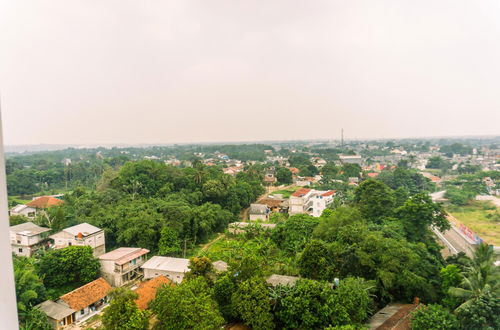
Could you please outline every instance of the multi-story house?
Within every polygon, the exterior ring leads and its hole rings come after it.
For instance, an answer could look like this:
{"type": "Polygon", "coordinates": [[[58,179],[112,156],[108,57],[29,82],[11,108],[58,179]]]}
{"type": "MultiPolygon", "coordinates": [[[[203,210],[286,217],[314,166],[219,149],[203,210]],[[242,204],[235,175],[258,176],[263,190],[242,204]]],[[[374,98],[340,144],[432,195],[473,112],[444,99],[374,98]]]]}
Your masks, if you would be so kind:
{"type": "Polygon", "coordinates": [[[49,237],[54,241],[53,248],[58,249],[70,246],[90,246],[93,250],[93,255],[97,257],[105,253],[105,236],[103,230],[87,223],[83,223],[67,228],[49,237]]]}
{"type": "Polygon", "coordinates": [[[145,263],[147,254],[149,250],[141,248],[122,247],[99,256],[99,260],[101,265],[101,274],[112,286],[119,287],[136,278],[143,273],[140,267],[145,263]]]}
{"type": "Polygon", "coordinates": [[[333,190],[323,191],[305,188],[300,188],[290,196],[289,203],[289,215],[300,214],[309,214],[315,217],[319,217],[329,204],[333,202],[333,197],[335,193],[333,190]]]}
{"type": "Polygon", "coordinates": [[[28,222],[10,227],[10,243],[11,241],[12,252],[19,256],[26,256],[28,257],[32,256],[35,251],[43,246],[47,241],[48,236],[50,228],[41,227],[31,222],[28,222]]]}

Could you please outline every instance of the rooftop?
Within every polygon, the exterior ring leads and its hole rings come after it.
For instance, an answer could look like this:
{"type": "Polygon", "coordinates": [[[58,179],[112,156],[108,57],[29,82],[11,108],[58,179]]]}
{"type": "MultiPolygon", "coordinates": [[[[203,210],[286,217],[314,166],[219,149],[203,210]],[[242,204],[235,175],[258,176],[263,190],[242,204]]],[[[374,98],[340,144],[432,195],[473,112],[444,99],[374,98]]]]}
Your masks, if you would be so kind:
{"type": "Polygon", "coordinates": [[[27,206],[35,208],[47,208],[53,206],[60,205],[64,203],[65,202],[57,198],[49,196],[42,196],[32,200],[32,201],[26,204],[27,206]]]}
{"type": "Polygon", "coordinates": [[[82,223],[77,225],[63,229],[63,231],[64,231],[73,235],[76,236],[81,233],[83,236],[87,236],[98,232],[102,230],[101,229],[87,223],[82,223]]]}
{"type": "Polygon", "coordinates": [[[135,291],[138,295],[138,297],[135,301],[138,307],[143,310],[147,309],[150,302],[155,299],[157,290],[163,285],[168,285],[172,282],[169,279],[162,275],[160,275],[148,281],[140,283],[139,286],[135,291]]]}
{"type": "Polygon", "coordinates": [[[112,288],[108,282],[102,278],[98,278],[98,279],[91,282],[68,293],[60,297],[60,300],[64,302],[71,308],[78,311],[103,298],[110,292],[112,288]]]}
{"type": "Polygon", "coordinates": [[[170,271],[184,273],[189,271],[189,260],[187,259],[170,257],[158,256],[154,256],[140,267],[146,269],[153,269],[166,271],[170,271]]]}
{"type": "Polygon", "coordinates": [[[50,231],[50,228],[47,228],[39,226],[31,222],[28,222],[24,223],[13,226],[10,227],[10,231],[14,232],[18,234],[29,236],[32,236],[37,235],[44,232],[50,231]]]}
{"type": "Polygon", "coordinates": [[[302,197],[311,191],[311,189],[305,188],[301,188],[299,189],[292,194],[291,196],[298,197],[302,197]]]}
{"type": "Polygon", "coordinates": [[[150,252],[149,250],[141,248],[121,247],[109,252],[99,256],[99,260],[109,260],[114,261],[118,265],[122,265],[130,261],[146,254],[150,252]]]}
{"type": "Polygon", "coordinates": [[[252,204],[250,205],[249,214],[260,214],[264,215],[268,213],[268,210],[267,205],[261,204],[252,204]]]}
{"type": "Polygon", "coordinates": [[[266,282],[270,285],[275,286],[280,285],[293,286],[299,278],[300,277],[292,276],[287,276],[283,275],[273,274],[266,279],[266,282]]]}
{"type": "Polygon", "coordinates": [[[212,263],[212,264],[215,270],[219,272],[223,272],[228,270],[228,264],[225,262],[221,260],[219,260],[212,263]]]}
{"type": "Polygon", "coordinates": [[[47,316],[51,318],[56,320],[60,320],[72,314],[77,311],[70,308],[69,308],[62,304],[57,303],[51,300],[47,300],[35,306],[35,308],[37,308],[44,312],[47,316]]]}

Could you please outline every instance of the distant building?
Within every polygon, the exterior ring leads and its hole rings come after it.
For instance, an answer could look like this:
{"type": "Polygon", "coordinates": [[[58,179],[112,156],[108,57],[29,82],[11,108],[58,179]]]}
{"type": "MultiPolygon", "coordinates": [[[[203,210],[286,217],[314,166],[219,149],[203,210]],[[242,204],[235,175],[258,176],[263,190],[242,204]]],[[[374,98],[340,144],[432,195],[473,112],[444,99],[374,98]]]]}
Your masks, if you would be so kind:
{"type": "Polygon", "coordinates": [[[249,210],[249,220],[251,221],[255,221],[260,220],[264,221],[268,220],[270,211],[267,205],[261,204],[251,204],[249,210]]]}
{"type": "Polygon", "coordinates": [[[300,278],[295,276],[287,276],[283,275],[273,274],[266,279],[267,284],[271,286],[276,286],[280,285],[285,286],[294,286],[295,284],[300,278]]]}
{"type": "Polygon", "coordinates": [[[43,246],[47,241],[50,228],[41,227],[31,222],[27,222],[21,224],[10,227],[9,231],[12,250],[13,253],[19,256],[25,256],[29,257],[33,255],[34,252],[43,246]]]}
{"type": "Polygon", "coordinates": [[[59,249],[74,245],[77,246],[88,246],[92,247],[94,256],[97,257],[105,253],[105,236],[103,230],[87,223],[83,223],[67,228],[49,237],[54,241],[54,248],[59,249]]]}
{"type": "Polygon", "coordinates": [[[219,260],[212,263],[212,264],[215,271],[221,273],[227,271],[228,269],[229,268],[227,263],[221,260],[219,260]]]}
{"type": "Polygon", "coordinates": [[[339,157],[340,161],[344,164],[356,164],[361,165],[363,160],[362,161],[362,157],[359,155],[339,155],[339,157]]]}
{"type": "Polygon", "coordinates": [[[99,261],[101,265],[101,274],[113,287],[119,287],[136,278],[142,274],[142,269],[140,268],[146,260],[146,256],[149,250],[140,248],[122,247],[99,256],[99,261]]]}
{"type": "Polygon", "coordinates": [[[153,278],[157,276],[163,275],[173,282],[178,283],[182,282],[184,276],[189,270],[189,259],[158,256],[154,256],[140,267],[144,270],[144,278],[147,279],[153,278]]]}
{"type": "Polygon", "coordinates": [[[19,204],[11,208],[10,212],[9,212],[11,216],[15,216],[19,215],[24,216],[31,219],[35,218],[36,214],[36,209],[23,204],[19,204]]]}

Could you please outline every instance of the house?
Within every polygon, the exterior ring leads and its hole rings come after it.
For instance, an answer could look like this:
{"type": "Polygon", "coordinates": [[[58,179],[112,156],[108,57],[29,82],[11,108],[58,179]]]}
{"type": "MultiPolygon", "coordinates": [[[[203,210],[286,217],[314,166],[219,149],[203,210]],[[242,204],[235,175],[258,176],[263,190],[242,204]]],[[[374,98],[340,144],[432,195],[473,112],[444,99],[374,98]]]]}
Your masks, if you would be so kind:
{"type": "Polygon", "coordinates": [[[21,224],[10,227],[9,231],[12,250],[13,253],[19,256],[24,256],[31,257],[36,250],[42,247],[47,240],[50,228],[41,227],[31,222],[27,222],[21,224]]]}
{"type": "Polygon", "coordinates": [[[107,280],[113,287],[119,287],[141,275],[142,271],[140,267],[143,265],[146,260],[146,256],[150,251],[146,249],[140,248],[122,247],[99,256],[99,261],[101,265],[101,276],[107,280]]]}
{"type": "Polygon", "coordinates": [[[213,267],[215,270],[215,271],[220,273],[224,272],[228,270],[228,264],[225,262],[221,260],[219,260],[212,263],[213,267]]]}
{"type": "Polygon", "coordinates": [[[24,204],[19,204],[15,206],[9,211],[9,215],[14,216],[19,215],[24,216],[31,219],[35,218],[37,209],[28,206],[24,204]]]}
{"type": "Polygon", "coordinates": [[[94,256],[97,257],[105,253],[105,236],[103,230],[87,223],[83,223],[67,228],[49,237],[54,241],[54,248],[59,249],[74,245],[79,246],[88,246],[92,247],[94,256]]]}
{"type": "Polygon", "coordinates": [[[362,157],[359,155],[339,155],[339,160],[340,158],[341,163],[346,164],[356,164],[361,165],[362,163],[362,157]]]}
{"type": "Polygon", "coordinates": [[[298,279],[299,281],[299,277],[293,276],[287,276],[283,275],[273,274],[266,279],[267,284],[274,287],[279,285],[286,286],[294,286],[297,281],[298,279]]]}
{"type": "Polygon", "coordinates": [[[260,220],[264,221],[268,220],[269,215],[270,211],[267,205],[261,204],[251,204],[249,210],[249,220],[251,221],[255,221],[260,220]]]}
{"type": "Polygon", "coordinates": [[[270,210],[270,212],[275,212],[286,213],[288,210],[288,200],[283,199],[283,195],[279,194],[275,194],[275,195],[270,196],[267,198],[259,200],[259,203],[262,204],[266,205],[270,210]]]}
{"type": "Polygon", "coordinates": [[[60,297],[60,298],[57,302],[76,311],[75,316],[75,322],[79,321],[92,315],[99,311],[107,304],[109,300],[107,296],[112,289],[109,283],[107,283],[105,279],[99,278],[60,297]]]}
{"type": "Polygon", "coordinates": [[[265,184],[271,185],[277,182],[277,180],[276,176],[272,173],[269,172],[265,174],[264,180],[265,184]]]}
{"type": "Polygon", "coordinates": [[[162,275],[160,275],[150,280],[140,283],[138,287],[134,290],[138,297],[135,301],[139,309],[143,310],[148,309],[149,303],[155,299],[157,290],[164,285],[171,285],[172,282],[169,279],[162,275]]]}
{"type": "Polygon", "coordinates": [[[289,199],[289,215],[302,214],[309,214],[315,217],[319,217],[327,206],[332,203],[335,192],[334,190],[322,191],[306,188],[300,188],[291,195],[289,199]]]}
{"type": "Polygon", "coordinates": [[[406,304],[392,303],[380,310],[370,318],[368,326],[370,330],[411,330],[411,319],[414,311],[415,311],[422,306],[419,302],[418,298],[415,298],[414,304],[406,304]]]}
{"type": "Polygon", "coordinates": [[[146,262],[141,266],[144,272],[144,278],[147,279],[153,278],[161,275],[165,276],[172,281],[176,283],[180,283],[183,279],[185,274],[189,271],[189,259],[159,256],[155,256],[146,262]]]}
{"type": "Polygon", "coordinates": [[[25,205],[36,210],[35,213],[37,214],[41,212],[42,212],[50,207],[62,205],[65,202],[60,199],[53,196],[43,196],[35,198],[33,200],[28,203],[25,205]]]}
{"type": "Polygon", "coordinates": [[[63,304],[57,303],[51,300],[47,300],[35,306],[37,308],[46,314],[49,321],[52,326],[55,330],[61,329],[68,325],[75,323],[76,311],[70,308],[63,304]]]}

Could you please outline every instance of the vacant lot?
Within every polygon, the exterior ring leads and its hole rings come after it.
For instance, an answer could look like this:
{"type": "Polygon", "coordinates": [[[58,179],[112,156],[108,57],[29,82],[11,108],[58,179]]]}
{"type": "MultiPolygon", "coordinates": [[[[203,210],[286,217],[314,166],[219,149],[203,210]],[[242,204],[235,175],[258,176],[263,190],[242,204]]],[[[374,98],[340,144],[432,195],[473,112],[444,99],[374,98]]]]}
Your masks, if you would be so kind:
{"type": "Polygon", "coordinates": [[[500,208],[496,207],[491,202],[485,202],[475,201],[468,205],[461,207],[449,207],[448,212],[454,217],[472,230],[489,244],[500,245],[500,208]]]}

